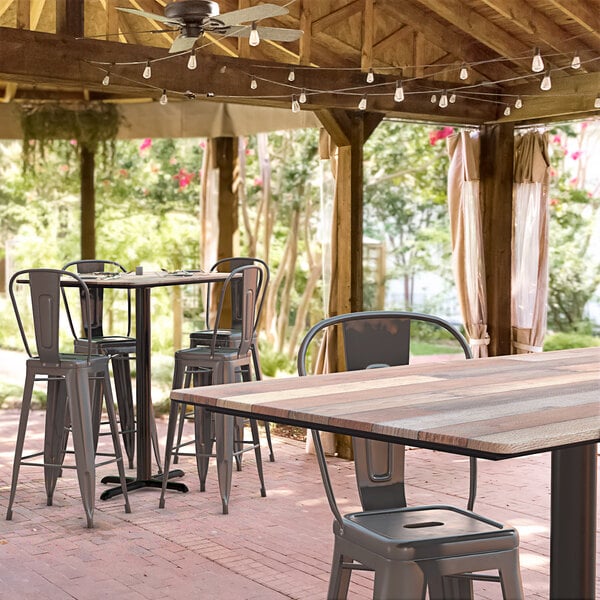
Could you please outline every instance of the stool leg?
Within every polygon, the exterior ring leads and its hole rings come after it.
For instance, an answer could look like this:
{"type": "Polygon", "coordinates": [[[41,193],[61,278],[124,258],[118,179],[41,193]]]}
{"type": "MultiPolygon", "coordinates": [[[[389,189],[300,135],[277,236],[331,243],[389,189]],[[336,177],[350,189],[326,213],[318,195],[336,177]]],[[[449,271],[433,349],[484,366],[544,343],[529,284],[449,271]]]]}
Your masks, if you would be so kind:
{"type": "Polygon", "coordinates": [[[217,463],[218,479],[222,502],[223,514],[228,514],[228,504],[231,486],[234,428],[234,417],[216,412],[215,417],[215,428],[217,463]]]}
{"type": "Polygon", "coordinates": [[[514,549],[501,557],[501,561],[499,569],[504,600],[524,600],[524,596],[519,561],[518,549],[514,549]]]}
{"type": "Polygon", "coordinates": [[[262,497],[266,497],[266,491],[264,481],[261,450],[260,445],[260,441],[257,421],[253,419],[250,420],[250,425],[255,453],[255,456],[257,465],[257,469],[261,486],[260,491],[262,497]]]}
{"type": "MultiPolygon", "coordinates": [[[[251,354],[254,373],[255,379],[259,381],[262,380],[262,374],[259,357],[258,348],[257,344],[254,342],[251,346],[251,354]]],[[[265,430],[265,434],[269,450],[269,458],[270,462],[274,462],[275,460],[269,422],[265,421],[263,423],[265,430]]]]}
{"type": "Polygon", "coordinates": [[[7,520],[12,520],[12,506],[14,501],[23,451],[24,442],[26,433],[34,381],[34,376],[28,371],[26,375],[22,400],[21,411],[18,428],[14,458],[10,493],[6,517],[7,520]]]}
{"type": "Polygon", "coordinates": [[[381,564],[375,567],[374,589],[373,598],[380,600],[396,600],[400,598],[414,600],[425,600],[426,584],[424,574],[415,562],[408,562],[389,561],[381,560],[381,564]]]}
{"type": "Polygon", "coordinates": [[[202,407],[194,406],[195,447],[196,461],[200,485],[200,491],[204,493],[208,471],[209,462],[213,447],[213,414],[202,407]]]}
{"type": "Polygon", "coordinates": [[[125,502],[125,512],[130,514],[131,510],[129,502],[123,457],[119,435],[119,431],[112,393],[109,374],[107,366],[103,373],[103,392],[109,423],[113,445],[123,497],[125,502]]]}
{"type": "Polygon", "coordinates": [[[53,496],[57,480],[61,473],[60,465],[63,463],[66,446],[66,430],[67,414],[66,409],[67,399],[64,378],[49,378],[47,386],[47,397],[45,423],[44,448],[44,475],[47,499],[47,505],[52,506],[53,496]]]}
{"type": "Polygon", "coordinates": [[[78,480],[87,521],[87,528],[93,528],[93,520],[95,485],[95,450],[88,371],[78,368],[77,373],[69,372],[66,377],[67,396],[69,400],[69,409],[71,418],[73,443],[78,480]]]}
{"type": "Polygon", "coordinates": [[[164,465],[160,500],[159,501],[159,508],[165,508],[165,495],[167,484],[174,439],[177,422],[177,418],[180,408],[180,403],[172,400],[170,409],[165,449],[165,460],[164,465]]]}
{"type": "Polygon", "coordinates": [[[156,423],[156,419],[154,411],[154,407],[152,405],[152,412],[150,421],[151,431],[151,439],[155,460],[157,464],[158,472],[160,475],[162,466],[160,455],[160,450],[156,423]]]}
{"type": "Polygon", "coordinates": [[[335,544],[327,597],[328,600],[344,600],[347,598],[351,575],[351,569],[344,568],[342,564],[352,562],[352,558],[348,556],[343,555],[337,546],[337,538],[335,544]]]}
{"type": "Polygon", "coordinates": [[[117,405],[125,453],[128,459],[129,468],[134,468],[135,432],[135,421],[133,400],[131,382],[131,373],[128,354],[124,355],[114,355],[111,360],[114,378],[117,405]]]}

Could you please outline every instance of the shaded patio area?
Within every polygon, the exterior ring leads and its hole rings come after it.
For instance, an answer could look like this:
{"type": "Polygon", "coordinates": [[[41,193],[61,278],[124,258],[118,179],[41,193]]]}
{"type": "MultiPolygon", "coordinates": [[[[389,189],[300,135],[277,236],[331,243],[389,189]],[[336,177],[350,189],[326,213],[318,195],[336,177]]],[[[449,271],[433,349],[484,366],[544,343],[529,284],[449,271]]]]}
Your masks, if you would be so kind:
{"type": "MultiPolygon", "coordinates": [[[[222,516],[215,467],[211,466],[206,493],[200,494],[192,458],[181,459],[190,493],[168,493],[165,510],[158,509],[159,492],[150,489],[131,493],[132,514],[126,515],[120,498],[96,502],[95,529],[87,530],[74,472],[67,471],[57,485],[54,507],[46,507],[41,469],[22,467],[13,521],[5,521],[14,440],[18,421],[17,410],[0,410],[0,560],[3,566],[0,576],[2,595],[8,598],[84,599],[119,597],[138,599],[194,597],[206,599],[325,599],[332,541],[330,512],[325,499],[314,456],[304,453],[304,443],[275,436],[276,463],[264,463],[268,498],[261,498],[252,456],[246,454],[243,472],[234,473],[230,515],[222,516]]],[[[497,462],[481,461],[476,511],[518,527],[521,537],[521,564],[526,598],[541,599],[548,598],[549,509],[550,455],[544,455],[497,462]]],[[[409,503],[425,504],[445,502],[464,506],[468,484],[468,460],[461,457],[412,448],[407,455],[407,490],[409,503]]],[[[359,508],[351,462],[331,458],[331,470],[342,509],[359,508]]],[[[372,592],[368,574],[354,573],[349,598],[370,598],[372,592]]],[[[501,597],[498,584],[477,583],[477,598],[493,600],[501,597]]],[[[43,412],[34,410],[30,419],[42,439],[43,412]]],[[[97,497],[102,490],[101,475],[112,471],[110,465],[98,471],[97,497]]],[[[166,419],[158,419],[159,435],[164,439],[166,419]]]]}

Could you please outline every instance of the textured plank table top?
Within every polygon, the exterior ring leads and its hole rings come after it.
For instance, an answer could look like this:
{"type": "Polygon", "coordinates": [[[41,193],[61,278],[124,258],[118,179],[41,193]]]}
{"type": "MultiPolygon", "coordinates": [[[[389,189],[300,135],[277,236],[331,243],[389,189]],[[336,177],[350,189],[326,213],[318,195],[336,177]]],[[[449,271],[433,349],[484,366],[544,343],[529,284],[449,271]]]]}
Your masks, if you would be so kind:
{"type": "Polygon", "coordinates": [[[406,443],[417,446],[442,449],[482,457],[496,459],[551,450],[576,444],[600,441],[600,347],[479,359],[461,360],[332,374],[275,379],[257,382],[203,387],[172,391],[171,398],[199,404],[230,414],[240,414],[270,421],[406,443]]]}

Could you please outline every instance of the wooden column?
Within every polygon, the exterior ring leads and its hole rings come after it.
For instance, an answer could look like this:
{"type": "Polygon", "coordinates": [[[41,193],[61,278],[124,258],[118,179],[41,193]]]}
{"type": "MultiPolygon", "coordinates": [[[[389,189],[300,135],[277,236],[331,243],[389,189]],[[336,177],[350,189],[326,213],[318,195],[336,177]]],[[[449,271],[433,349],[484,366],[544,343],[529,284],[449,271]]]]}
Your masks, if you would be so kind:
{"type": "Polygon", "coordinates": [[[81,241],[80,243],[82,259],[90,259],[95,258],[96,245],[95,226],[95,187],[94,183],[95,173],[95,153],[82,145],[80,152],[80,181],[81,203],[81,241]]]}
{"type": "Polygon", "coordinates": [[[238,216],[237,197],[233,190],[234,176],[234,170],[237,159],[238,138],[220,137],[211,140],[212,146],[213,168],[218,169],[219,187],[218,195],[219,199],[218,217],[219,225],[217,259],[235,256],[235,237],[238,230],[238,216]]]}
{"type": "Polygon", "coordinates": [[[481,148],[481,181],[482,213],[488,313],[488,331],[490,336],[489,355],[494,356],[511,354],[511,292],[513,205],[512,201],[513,179],[514,129],[512,123],[486,126],[482,127],[481,148]]]}
{"type": "Polygon", "coordinates": [[[336,314],[361,311],[363,306],[363,145],[384,117],[380,114],[356,111],[328,110],[315,113],[338,148],[338,166],[336,204],[335,210],[336,220],[334,231],[337,238],[336,262],[332,267],[332,272],[335,276],[335,282],[332,281],[332,290],[337,290],[336,314]]]}

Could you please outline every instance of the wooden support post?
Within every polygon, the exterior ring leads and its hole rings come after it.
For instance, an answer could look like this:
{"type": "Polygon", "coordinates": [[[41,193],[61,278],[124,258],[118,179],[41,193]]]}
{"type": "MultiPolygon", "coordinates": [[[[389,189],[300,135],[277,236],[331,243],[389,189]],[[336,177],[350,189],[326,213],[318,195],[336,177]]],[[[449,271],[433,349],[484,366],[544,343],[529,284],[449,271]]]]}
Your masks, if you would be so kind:
{"type": "Polygon", "coordinates": [[[82,259],[91,259],[95,258],[96,244],[95,211],[95,187],[94,183],[95,173],[95,153],[82,145],[80,152],[80,181],[81,203],[81,239],[80,243],[82,259]]]}
{"type": "Polygon", "coordinates": [[[235,239],[238,227],[237,195],[233,192],[234,171],[237,158],[238,138],[219,137],[211,140],[213,147],[213,167],[218,169],[219,185],[218,197],[219,201],[218,217],[219,225],[219,231],[217,257],[219,259],[234,256],[235,239]]]}
{"type": "Polygon", "coordinates": [[[488,313],[488,330],[490,337],[488,350],[490,357],[511,354],[511,289],[513,209],[512,194],[513,186],[514,128],[512,124],[498,124],[483,127],[481,141],[481,186],[483,231],[488,313]]]}

